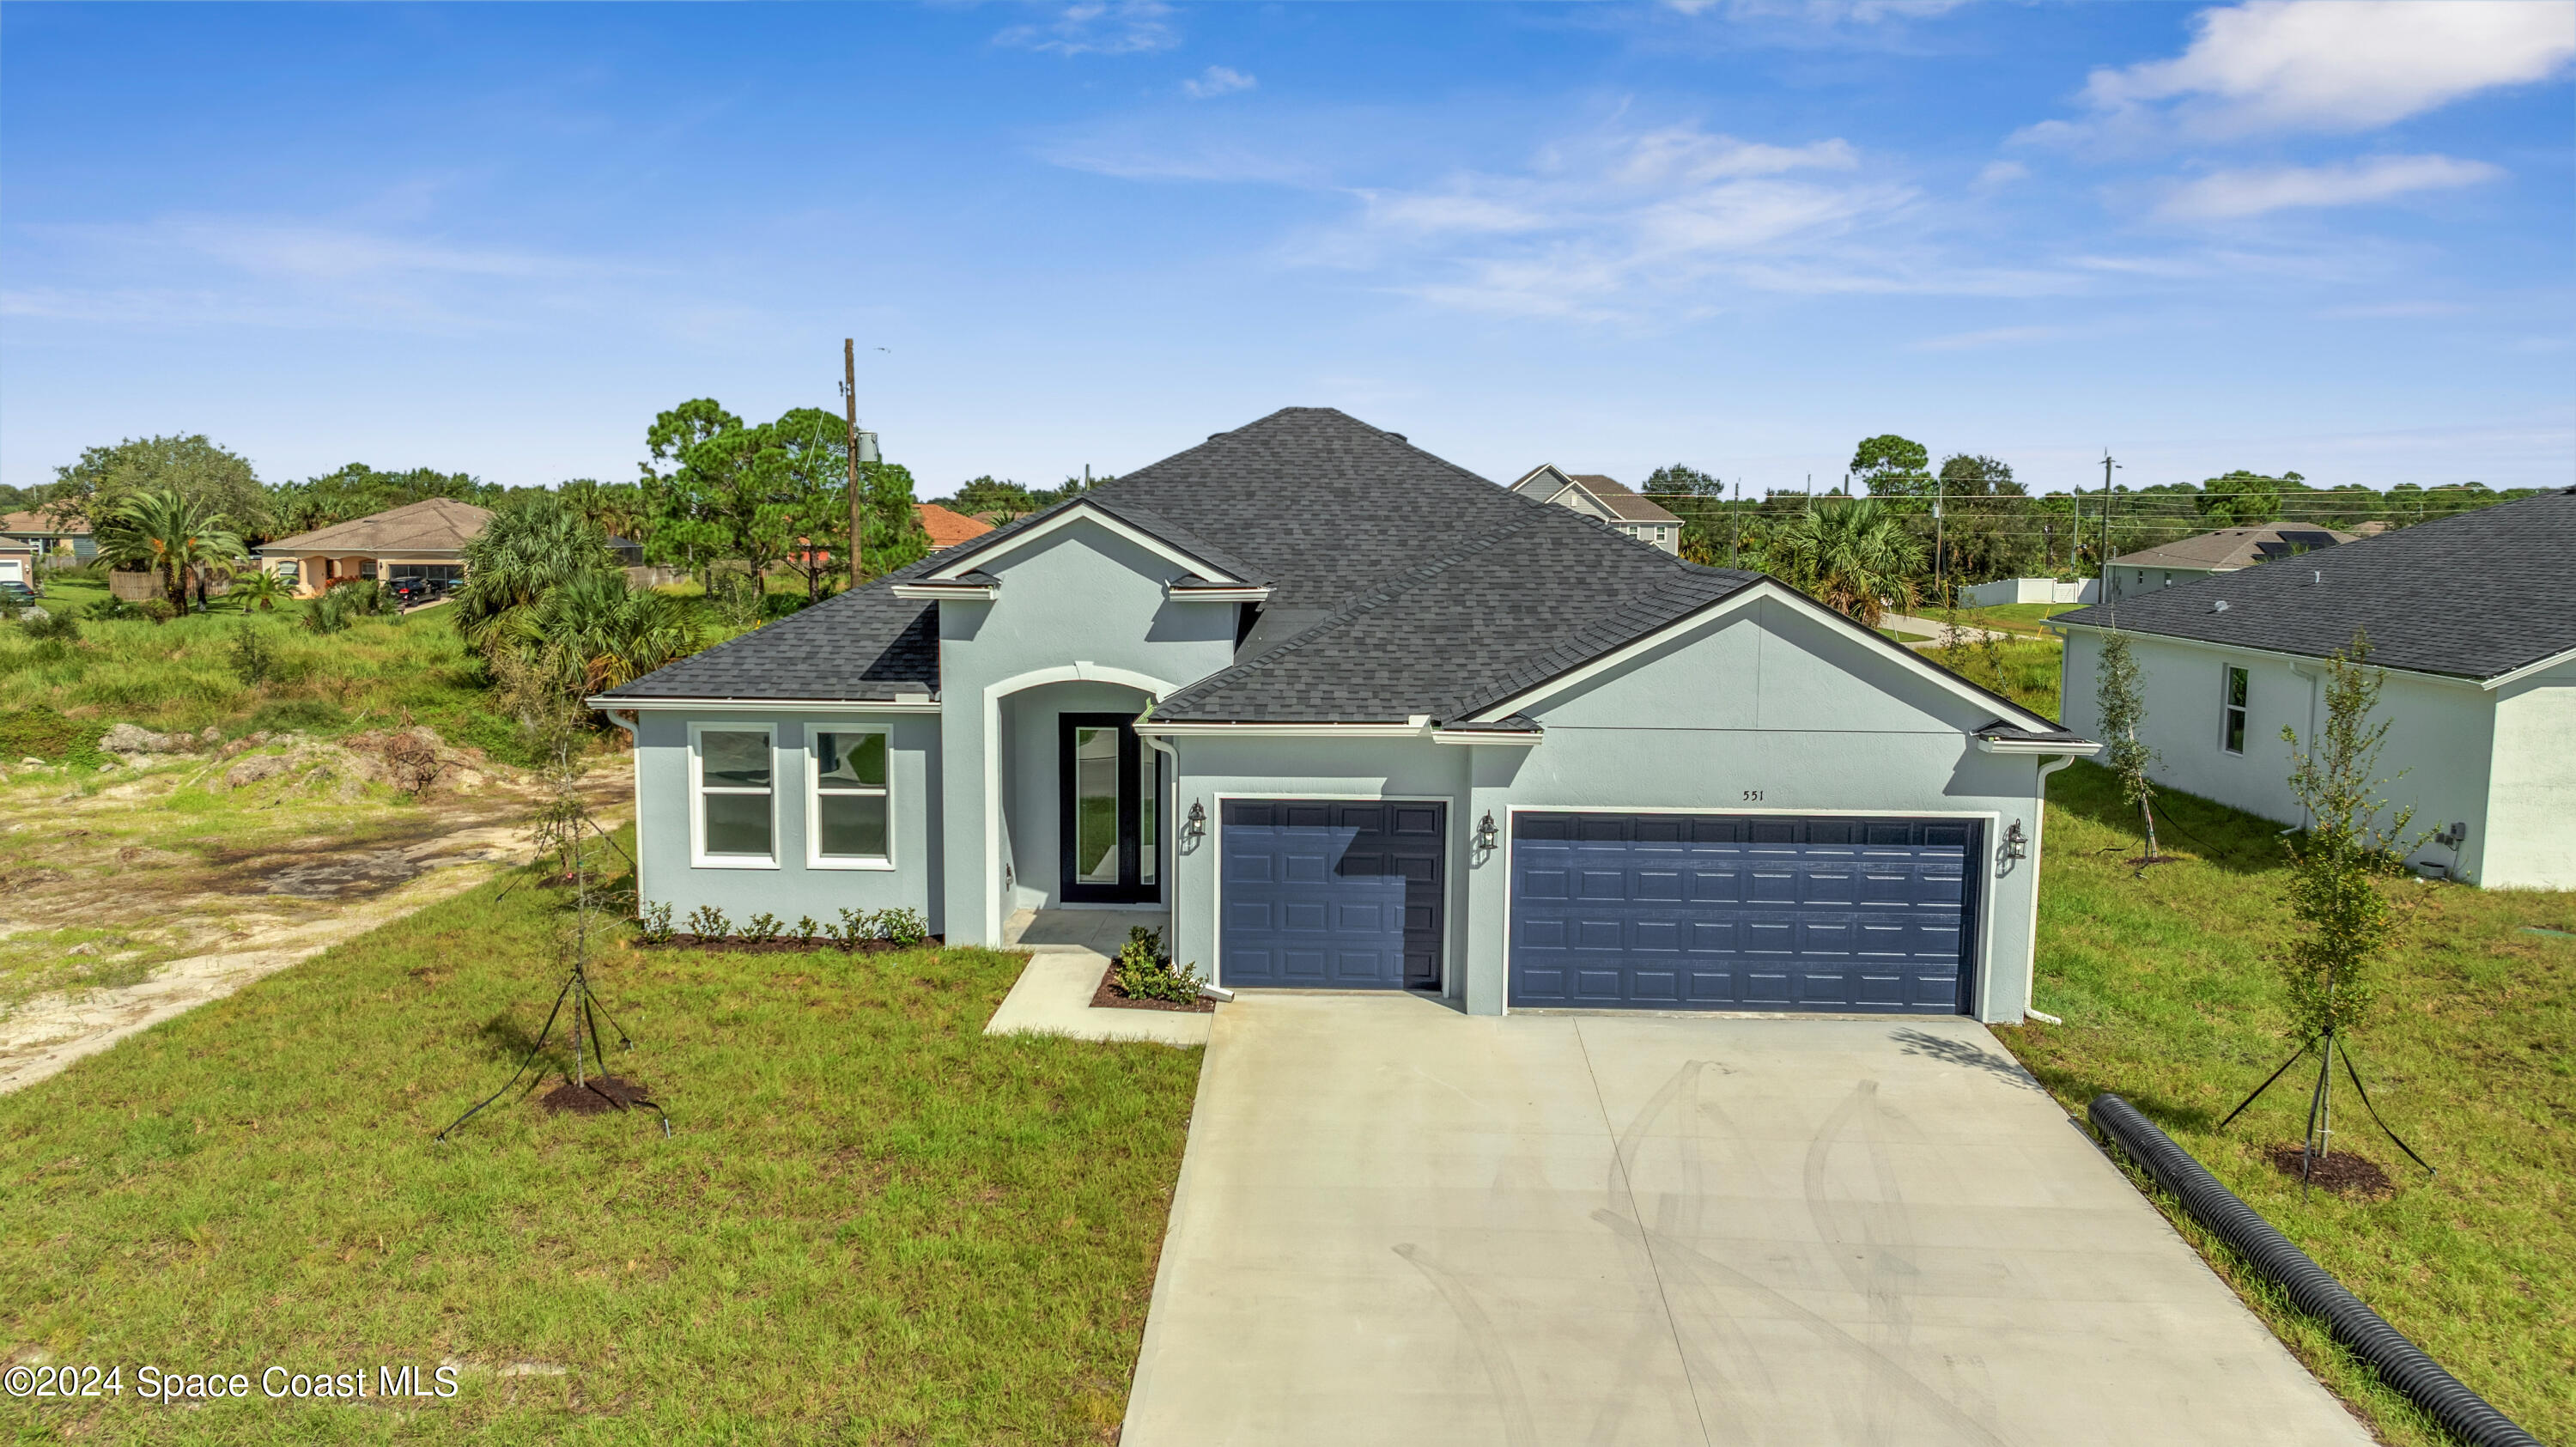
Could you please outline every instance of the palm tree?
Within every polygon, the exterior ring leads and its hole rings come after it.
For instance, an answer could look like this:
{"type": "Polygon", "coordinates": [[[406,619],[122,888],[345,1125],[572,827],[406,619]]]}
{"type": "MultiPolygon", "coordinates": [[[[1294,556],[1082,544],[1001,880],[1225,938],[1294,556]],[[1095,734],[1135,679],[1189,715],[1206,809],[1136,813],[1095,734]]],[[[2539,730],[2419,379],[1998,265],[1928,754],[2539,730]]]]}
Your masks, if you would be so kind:
{"type": "Polygon", "coordinates": [[[245,550],[239,537],[230,530],[222,513],[175,491],[138,492],[115,507],[98,528],[100,552],[113,564],[140,564],[162,577],[173,608],[185,612],[190,579],[200,570],[229,569],[245,550]]]}
{"type": "Polygon", "coordinates": [[[457,591],[453,609],[457,627],[468,645],[482,651],[507,617],[533,606],[552,589],[581,578],[602,575],[624,582],[601,529],[555,493],[541,493],[500,512],[464,550],[466,581],[457,591]]]}
{"type": "Polygon", "coordinates": [[[532,605],[514,612],[506,623],[486,636],[494,646],[508,646],[532,659],[551,650],[579,675],[562,681],[587,693],[614,688],[697,651],[700,633],[690,613],[679,600],[650,590],[632,588],[620,573],[601,571],[554,586],[532,605]]]}
{"type": "Polygon", "coordinates": [[[1924,563],[1922,545],[1905,529],[1899,516],[1878,502],[1864,499],[1824,503],[1774,529],[1764,551],[1771,570],[1789,583],[1866,626],[1875,627],[1890,601],[1911,605],[1915,598],[1915,578],[1924,563]]]}
{"type": "Polygon", "coordinates": [[[261,611],[272,611],[277,600],[291,597],[291,591],[276,573],[265,567],[256,567],[247,571],[236,584],[231,593],[244,604],[245,610],[254,604],[261,611]]]}

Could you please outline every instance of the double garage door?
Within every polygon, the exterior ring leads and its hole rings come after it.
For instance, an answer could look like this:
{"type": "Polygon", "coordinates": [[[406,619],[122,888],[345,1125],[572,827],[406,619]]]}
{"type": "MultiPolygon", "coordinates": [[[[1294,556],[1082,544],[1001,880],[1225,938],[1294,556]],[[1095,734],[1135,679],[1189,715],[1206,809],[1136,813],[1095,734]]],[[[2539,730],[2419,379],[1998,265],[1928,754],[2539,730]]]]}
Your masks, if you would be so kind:
{"type": "Polygon", "coordinates": [[[1340,989],[1438,989],[1443,931],[1446,807],[1434,802],[1299,800],[1227,800],[1221,808],[1221,982],[1229,987],[1298,987],[1340,989]]]}
{"type": "Polygon", "coordinates": [[[1981,824],[1954,820],[1526,812],[1513,815],[1510,998],[1515,1007],[1821,1011],[1947,1014],[1968,1011],[1981,824]]]}

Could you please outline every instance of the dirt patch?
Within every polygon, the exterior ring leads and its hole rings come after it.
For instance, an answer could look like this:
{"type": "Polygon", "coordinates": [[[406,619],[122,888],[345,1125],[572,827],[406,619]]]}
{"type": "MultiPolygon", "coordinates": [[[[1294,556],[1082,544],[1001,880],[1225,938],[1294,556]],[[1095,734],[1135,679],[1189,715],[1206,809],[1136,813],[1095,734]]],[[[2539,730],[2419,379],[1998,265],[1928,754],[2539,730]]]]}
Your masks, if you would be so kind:
{"type": "Polygon", "coordinates": [[[1129,997],[1119,989],[1116,978],[1116,965],[1113,961],[1105,970],[1090,1003],[1093,1008],[1118,1008],[1189,1013],[1214,1013],[1215,1002],[1204,997],[1185,1003],[1129,997]]]}
{"type": "Polygon", "coordinates": [[[312,899],[339,898],[388,890],[417,876],[423,868],[400,849],[384,849],[303,861],[279,868],[267,876],[264,893],[312,899]]]}
{"type": "Polygon", "coordinates": [[[650,950],[696,950],[729,953],[781,953],[806,954],[830,952],[868,955],[894,953],[924,948],[944,948],[944,935],[931,935],[916,944],[902,944],[882,939],[863,941],[849,947],[824,939],[807,942],[798,938],[781,938],[763,942],[754,942],[737,936],[703,937],[691,934],[676,934],[665,942],[638,941],[635,948],[650,950]]]}
{"type": "Polygon", "coordinates": [[[550,1113],[592,1115],[637,1108],[655,1109],[648,1090],[639,1084],[613,1075],[590,1077],[580,1086],[567,1078],[554,1090],[539,1098],[539,1104],[550,1113]]]}
{"type": "MultiPolygon", "coordinates": [[[[2394,1182],[2382,1167],[2350,1149],[2338,1149],[2324,1157],[2311,1159],[2306,1167],[2309,1184],[2344,1197],[2369,1200],[2382,1199],[2394,1193],[2394,1182]]],[[[2267,1155],[2277,1169],[2295,1180],[2302,1175],[2302,1147],[2295,1142],[2268,1147],[2267,1155]]]]}

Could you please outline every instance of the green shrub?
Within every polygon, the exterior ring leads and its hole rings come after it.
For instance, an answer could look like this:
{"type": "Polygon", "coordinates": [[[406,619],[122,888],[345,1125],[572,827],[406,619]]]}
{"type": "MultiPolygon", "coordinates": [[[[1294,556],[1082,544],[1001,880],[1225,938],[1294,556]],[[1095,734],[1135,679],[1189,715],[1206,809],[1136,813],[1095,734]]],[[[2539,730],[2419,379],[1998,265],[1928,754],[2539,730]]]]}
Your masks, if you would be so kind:
{"type": "Polygon", "coordinates": [[[824,933],[835,945],[846,951],[854,951],[861,944],[874,937],[874,923],[873,916],[845,907],[838,910],[838,921],[824,926],[824,933]]]}
{"type": "Polygon", "coordinates": [[[43,643],[70,644],[78,642],[80,635],[80,624],[70,611],[47,611],[44,616],[20,619],[19,628],[26,637],[43,643]]]}
{"type": "Polygon", "coordinates": [[[638,922],[643,938],[651,944],[667,944],[675,935],[671,905],[666,902],[657,902],[642,909],[638,917],[638,922]]]}
{"type": "Polygon", "coordinates": [[[782,930],[782,922],[774,914],[764,911],[751,917],[742,928],[741,935],[744,940],[756,944],[766,944],[776,940],[782,930]]]}
{"type": "Polygon", "coordinates": [[[811,947],[821,930],[821,926],[808,914],[799,918],[795,926],[795,933],[800,943],[811,947]]]}
{"type": "Polygon", "coordinates": [[[83,609],[83,615],[91,620],[105,622],[133,620],[144,616],[135,605],[124,600],[110,596],[95,600],[83,609]]]}
{"type": "Polygon", "coordinates": [[[711,906],[701,906],[688,917],[690,932],[701,940],[721,939],[731,933],[731,923],[723,912],[711,906]]]}
{"type": "Polygon", "coordinates": [[[926,924],[918,912],[903,908],[890,908],[877,912],[868,918],[873,935],[903,946],[919,944],[928,938],[926,924]]]}
{"type": "Polygon", "coordinates": [[[279,671],[279,660],[275,645],[264,629],[245,618],[237,626],[230,644],[227,661],[234,675],[246,686],[258,686],[273,679],[279,671]]]}
{"type": "Polygon", "coordinates": [[[1162,932],[1139,926],[1131,928],[1128,942],[1121,950],[1115,966],[1118,988],[1130,998],[1185,1003],[1197,1000],[1202,984],[1192,965],[1175,966],[1164,954],[1162,932]]]}

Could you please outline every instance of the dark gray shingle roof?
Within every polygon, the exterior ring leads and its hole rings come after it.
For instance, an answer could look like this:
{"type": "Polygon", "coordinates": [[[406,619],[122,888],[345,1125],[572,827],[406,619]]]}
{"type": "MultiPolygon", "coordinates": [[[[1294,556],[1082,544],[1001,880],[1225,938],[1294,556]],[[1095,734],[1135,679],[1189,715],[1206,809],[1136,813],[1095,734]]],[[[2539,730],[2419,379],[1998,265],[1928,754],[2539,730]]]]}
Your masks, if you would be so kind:
{"type": "Polygon", "coordinates": [[[890,700],[900,693],[934,692],[938,685],[938,641],[934,603],[896,598],[889,585],[927,569],[927,560],[676,662],[604,695],[608,699],[890,700]]]}
{"type": "Polygon", "coordinates": [[[2120,600],[2057,616],[2051,623],[2161,635],[2318,658],[2349,645],[2356,630],[2367,632],[2373,662],[2383,667],[2476,679],[2493,678],[2576,647],[2576,489],[2561,489],[2120,600]]]}

